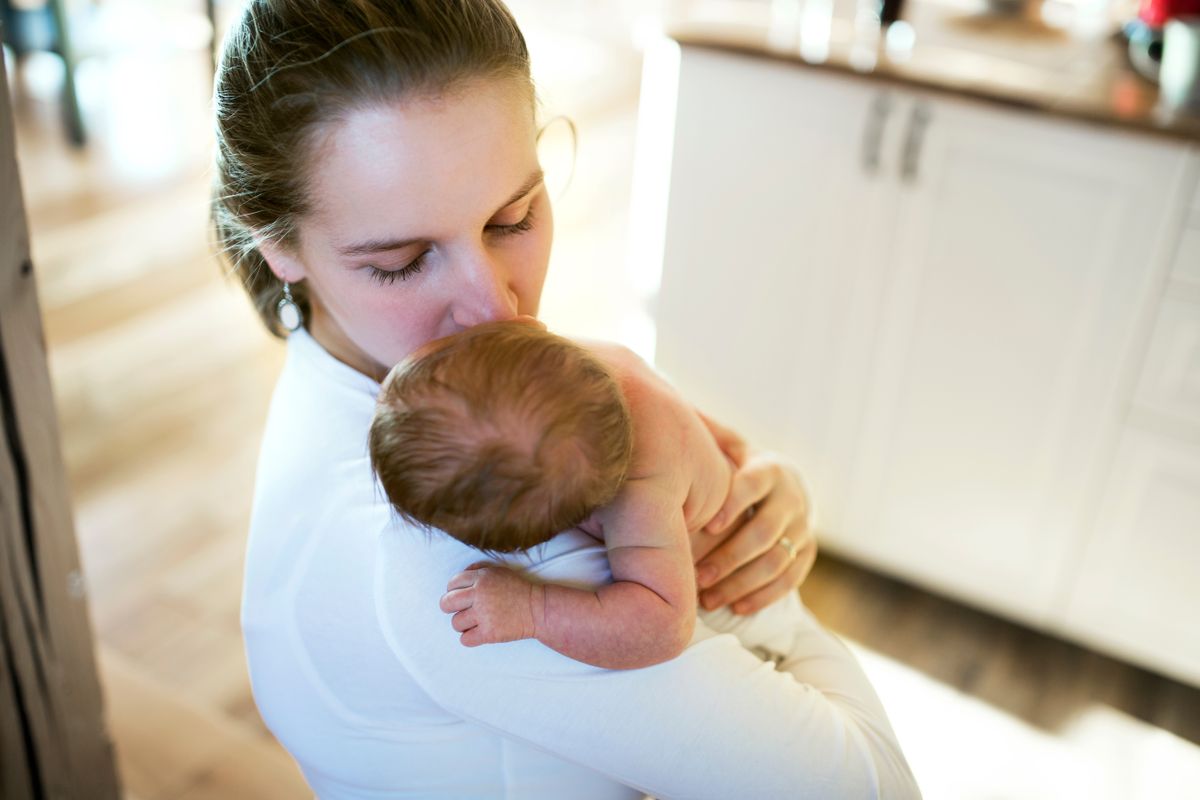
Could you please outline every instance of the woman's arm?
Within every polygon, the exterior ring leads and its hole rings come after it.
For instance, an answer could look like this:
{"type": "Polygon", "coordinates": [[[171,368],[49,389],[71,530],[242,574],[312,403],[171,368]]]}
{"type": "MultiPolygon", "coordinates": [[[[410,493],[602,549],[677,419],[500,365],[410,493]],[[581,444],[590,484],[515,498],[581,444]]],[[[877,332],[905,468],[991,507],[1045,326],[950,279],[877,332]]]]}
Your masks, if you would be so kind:
{"type": "MultiPolygon", "coordinates": [[[[917,797],[918,792],[879,701],[852,655],[810,617],[803,618],[785,673],[755,657],[733,638],[699,624],[691,644],[678,658],[643,670],[603,671],[569,659],[530,640],[464,650],[437,606],[443,578],[474,560],[474,552],[448,537],[429,539],[401,526],[381,532],[375,600],[381,627],[397,659],[435,701],[458,716],[593,769],[659,798],[796,797],[917,797]]],[[[543,546],[526,565],[543,580],[590,589],[607,582],[605,550],[580,532],[566,532],[543,546]]]]}
{"type": "MultiPolygon", "coordinates": [[[[753,613],[796,589],[810,572],[817,555],[817,543],[813,531],[812,503],[795,467],[775,453],[744,451],[745,458],[736,471],[726,503],[704,532],[692,534],[691,539],[701,605],[708,610],[729,604],[737,614],[753,613]]],[[[737,436],[727,429],[723,429],[728,435],[737,436]]]]}

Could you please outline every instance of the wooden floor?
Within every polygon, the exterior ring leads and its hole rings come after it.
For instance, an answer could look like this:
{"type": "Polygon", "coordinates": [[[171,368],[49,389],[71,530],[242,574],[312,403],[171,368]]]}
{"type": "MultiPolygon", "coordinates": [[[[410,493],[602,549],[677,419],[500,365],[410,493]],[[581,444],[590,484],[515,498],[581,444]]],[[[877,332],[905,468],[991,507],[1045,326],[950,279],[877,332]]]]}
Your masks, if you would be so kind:
{"type": "MultiPolygon", "coordinates": [[[[54,65],[34,60],[15,77],[19,155],[63,436],[111,728],[126,796],[143,800],[296,798],[310,796],[294,764],[262,725],[250,693],[237,621],[241,573],[256,449],[282,347],[260,330],[246,302],[208,253],[205,224],[210,140],[206,138],[209,75],[202,52],[117,54],[92,61],[80,81],[94,141],[88,151],[74,152],[64,144],[53,96],[54,65]]],[[[802,592],[807,603],[826,624],[849,640],[875,682],[928,798],[1191,797],[1200,783],[1200,691],[974,611],[824,556],[802,592]]],[[[624,262],[637,87],[637,59],[593,48],[596,63],[543,88],[551,110],[568,110],[580,127],[578,172],[556,206],[559,230],[544,312],[553,328],[590,335],[637,334],[645,313],[618,267],[624,262]]]]}

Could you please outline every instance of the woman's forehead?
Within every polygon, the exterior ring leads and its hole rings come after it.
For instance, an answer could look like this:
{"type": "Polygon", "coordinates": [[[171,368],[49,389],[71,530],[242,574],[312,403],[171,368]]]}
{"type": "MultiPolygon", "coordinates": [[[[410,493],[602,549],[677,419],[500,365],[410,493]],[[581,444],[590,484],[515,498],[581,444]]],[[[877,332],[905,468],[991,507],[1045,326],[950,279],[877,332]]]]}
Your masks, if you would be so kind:
{"type": "Polygon", "coordinates": [[[488,218],[537,167],[536,131],[528,96],[508,83],[494,80],[476,83],[447,95],[409,99],[393,104],[369,106],[352,111],[326,132],[309,176],[314,215],[323,226],[340,231],[352,226],[356,234],[435,236],[450,232],[437,229],[488,218]],[[398,223],[412,230],[396,230],[398,223]]]}

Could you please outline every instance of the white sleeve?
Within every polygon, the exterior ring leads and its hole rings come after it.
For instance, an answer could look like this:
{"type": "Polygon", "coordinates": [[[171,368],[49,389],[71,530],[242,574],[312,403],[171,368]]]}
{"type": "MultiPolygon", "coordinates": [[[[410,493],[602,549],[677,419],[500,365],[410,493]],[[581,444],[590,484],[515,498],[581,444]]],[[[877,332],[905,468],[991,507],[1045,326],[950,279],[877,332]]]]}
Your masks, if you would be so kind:
{"type": "MultiPolygon", "coordinates": [[[[437,703],[455,715],[597,771],[657,798],[802,797],[919,798],[919,791],[875,693],[851,653],[804,611],[781,671],[751,654],[733,635],[718,633],[701,623],[690,646],[675,660],[641,670],[609,671],[573,661],[532,640],[470,648],[463,647],[437,603],[450,576],[480,556],[447,537],[427,537],[398,525],[382,531],[375,589],[380,624],[396,657],[437,703]]],[[[566,532],[545,545],[525,565],[545,580],[592,587],[608,579],[604,549],[580,532],[566,532]]]]}

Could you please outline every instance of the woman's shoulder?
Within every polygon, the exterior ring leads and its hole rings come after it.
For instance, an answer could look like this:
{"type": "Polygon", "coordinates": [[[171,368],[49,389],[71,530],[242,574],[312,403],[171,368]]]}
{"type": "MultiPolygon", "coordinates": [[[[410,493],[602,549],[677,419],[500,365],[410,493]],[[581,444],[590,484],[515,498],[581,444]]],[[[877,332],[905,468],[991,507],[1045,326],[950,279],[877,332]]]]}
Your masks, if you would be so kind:
{"type": "MultiPolygon", "coordinates": [[[[367,435],[374,408],[375,382],[330,357],[303,329],[289,338],[287,355],[271,399],[259,449],[255,478],[251,535],[260,539],[282,526],[292,537],[297,526],[309,528],[332,515],[358,515],[385,522],[388,506],[380,501],[367,447],[367,435]]],[[[336,524],[338,519],[328,519],[328,524],[336,524]]]]}
{"type": "Polygon", "coordinates": [[[305,329],[299,329],[288,338],[286,359],[275,386],[268,416],[268,426],[296,421],[323,430],[339,433],[346,428],[365,431],[369,425],[380,386],[376,381],[334,358],[305,329]]]}
{"type": "Polygon", "coordinates": [[[260,451],[260,473],[263,466],[286,468],[290,471],[365,456],[367,432],[371,422],[378,385],[375,381],[333,358],[305,330],[301,329],[289,336],[285,361],[272,394],[260,451]]]}

